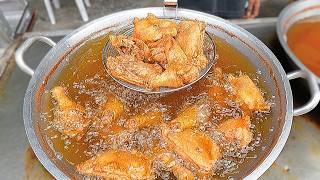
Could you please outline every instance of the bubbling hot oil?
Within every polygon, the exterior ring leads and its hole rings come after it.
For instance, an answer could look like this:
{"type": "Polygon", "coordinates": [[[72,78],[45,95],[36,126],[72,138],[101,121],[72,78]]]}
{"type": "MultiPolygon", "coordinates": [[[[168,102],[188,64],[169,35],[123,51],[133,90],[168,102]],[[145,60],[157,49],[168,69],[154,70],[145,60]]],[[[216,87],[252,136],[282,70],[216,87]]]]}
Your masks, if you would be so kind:
{"type": "MultiPolygon", "coordinates": [[[[161,95],[148,95],[132,91],[123,87],[111,79],[106,73],[101,58],[102,49],[105,43],[108,39],[108,34],[87,42],[68,57],[68,62],[62,70],[60,74],[56,79],[52,86],[62,86],[66,88],[68,96],[73,100],[84,107],[89,116],[93,116],[96,110],[105,100],[106,95],[111,93],[115,95],[125,103],[125,116],[115,122],[118,126],[122,126],[126,117],[150,111],[162,111],[164,122],[172,120],[180,112],[182,108],[205,98],[210,84],[214,83],[214,77],[212,72],[189,88],[169,94],[161,95]]],[[[61,134],[52,128],[51,123],[54,111],[54,103],[50,96],[50,91],[45,91],[44,96],[43,105],[41,118],[44,126],[46,134],[58,158],[65,160],[71,164],[76,165],[95,156],[98,152],[110,149],[123,149],[127,150],[136,149],[143,151],[146,155],[153,156],[151,149],[164,147],[165,145],[161,137],[159,128],[147,128],[136,132],[126,131],[118,136],[111,136],[107,139],[103,139],[99,138],[98,133],[89,130],[84,137],[79,141],[67,137],[61,134]]],[[[212,177],[231,177],[238,169],[244,163],[256,158],[259,151],[263,150],[262,143],[267,140],[268,133],[271,126],[271,115],[267,113],[262,113],[251,116],[252,130],[254,134],[254,138],[250,145],[242,150],[221,140],[221,136],[212,130],[216,125],[229,118],[235,118],[241,115],[239,108],[230,98],[230,108],[224,108],[214,105],[209,108],[213,113],[210,117],[210,121],[200,125],[198,130],[206,133],[219,142],[224,151],[222,159],[217,162],[215,168],[212,172],[212,177]]],[[[237,73],[241,72],[250,76],[264,93],[267,100],[271,99],[271,95],[266,89],[256,70],[245,57],[236,50],[221,39],[214,38],[217,46],[218,59],[215,67],[221,68],[224,73],[237,73]]],[[[154,170],[159,178],[169,177],[171,173],[154,170]]]]}

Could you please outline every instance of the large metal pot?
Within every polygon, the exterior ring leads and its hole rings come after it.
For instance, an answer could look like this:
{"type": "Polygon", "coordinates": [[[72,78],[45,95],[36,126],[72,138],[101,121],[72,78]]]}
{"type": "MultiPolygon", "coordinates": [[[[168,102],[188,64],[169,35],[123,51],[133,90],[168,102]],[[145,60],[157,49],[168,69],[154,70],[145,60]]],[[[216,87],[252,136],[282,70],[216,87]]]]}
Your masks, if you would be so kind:
{"type": "MultiPolygon", "coordinates": [[[[278,18],[277,27],[277,35],[280,42],[285,51],[289,56],[295,65],[296,65],[301,69],[307,72],[316,76],[316,75],[301,62],[291,50],[288,45],[287,42],[287,38],[286,36],[287,32],[294,23],[303,19],[315,16],[320,16],[320,0],[309,0],[305,1],[299,1],[292,3],[282,10],[278,18]]],[[[320,77],[317,77],[317,80],[320,85],[320,77]]]]}
{"type": "Polygon", "coordinates": [[[61,69],[67,61],[67,57],[74,52],[88,40],[107,32],[115,30],[132,21],[133,17],[145,17],[148,13],[152,13],[158,16],[174,16],[176,15],[180,18],[197,19],[207,23],[207,31],[224,40],[241,52],[254,65],[256,69],[262,73],[262,78],[266,82],[268,90],[274,95],[274,105],[271,112],[272,118],[272,125],[274,130],[269,132],[268,136],[263,137],[269,144],[263,144],[263,148],[257,154],[257,158],[253,159],[247,159],[238,170],[240,172],[234,175],[235,178],[241,178],[254,179],[259,177],[269,168],[279,155],[285,144],[290,132],[293,116],[297,116],[308,112],[314,108],[318,103],[320,99],[320,92],[315,77],[303,71],[298,71],[286,74],[278,60],[274,55],[262,42],[245,30],[223,19],[201,12],[183,9],[165,8],[145,8],[124,11],[108,15],[93,21],[79,28],[61,40],[56,44],[48,38],[42,37],[33,37],[25,41],[16,52],[16,59],[17,63],[21,69],[32,76],[24,98],[23,116],[27,135],[30,143],[37,157],[47,170],[57,179],[75,178],[79,177],[72,165],[56,157],[41,128],[40,123],[40,112],[43,93],[51,88],[50,83],[59,73],[61,69]],[[23,53],[33,42],[39,40],[45,42],[53,46],[43,59],[35,71],[29,68],[23,61],[23,53]],[[302,78],[307,79],[312,97],[309,102],[300,108],[294,109],[293,104],[292,92],[290,86],[289,79],[302,78]]]}

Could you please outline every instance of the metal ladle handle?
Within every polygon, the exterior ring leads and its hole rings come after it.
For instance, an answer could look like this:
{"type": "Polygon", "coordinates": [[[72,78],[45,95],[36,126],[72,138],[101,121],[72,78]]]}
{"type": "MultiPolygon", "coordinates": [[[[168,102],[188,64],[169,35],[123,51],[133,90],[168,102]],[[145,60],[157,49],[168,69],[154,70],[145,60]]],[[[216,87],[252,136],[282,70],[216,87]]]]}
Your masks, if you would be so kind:
{"type": "Polygon", "coordinates": [[[36,41],[40,41],[45,43],[51,46],[52,47],[56,45],[56,43],[52,40],[46,37],[42,36],[34,36],[30,38],[23,42],[21,46],[16,50],[15,55],[15,60],[18,66],[22,71],[31,76],[34,74],[34,70],[28,66],[25,62],[23,58],[23,56],[26,50],[36,41]]]}
{"type": "Polygon", "coordinates": [[[178,0],[164,0],[163,3],[163,16],[166,17],[170,17],[170,16],[166,10],[166,8],[175,8],[175,13],[173,17],[176,19],[177,19],[178,9],[178,0]]]}
{"type": "Polygon", "coordinates": [[[299,116],[307,113],[314,109],[318,104],[320,100],[320,93],[319,86],[317,82],[317,78],[313,75],[309,73],[302,70],[297,70],[299,71],[290,72],[292,73],[287,74],[288,79],[291,80],[299,78],[302,78],[307,80],[310,91],[311,97],[309,101],[307,103],[300,107],[296,108],[294,108],[293,113],[294,116],[299,116]]]}

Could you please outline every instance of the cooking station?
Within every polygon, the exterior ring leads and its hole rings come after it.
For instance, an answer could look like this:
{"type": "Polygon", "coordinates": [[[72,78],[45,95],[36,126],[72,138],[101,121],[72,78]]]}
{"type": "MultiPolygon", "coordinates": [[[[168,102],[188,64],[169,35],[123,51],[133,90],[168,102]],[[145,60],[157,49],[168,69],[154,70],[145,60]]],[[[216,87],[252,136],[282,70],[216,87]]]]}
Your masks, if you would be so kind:
{"type": "MultiPolygon", "coordinates": [[[[29,145],[24,128],[22,113],[24,95],[28,85],[30,77],[21,71],[16,65],[14,61],[14,56],[12,55],[7,62],[5,71],[0,78],[0,156],[2,157],[0,163],[0,179],[20,179],[27,173],[24,171],[33,171],[26,174],[37,174],[36,170],[43,171],[40,164],[35,161],[25,163],[25,152],[29,145]],[[32,166],[31,170],[24,166],[32,166]]],[[[302,116],[294,117],[290,135],[283,150],[280,155],[270,168],[259,178],[261,179],[318,179],[320,176],[320,142],[318,136],[320,136],[320,106],[318,105],[312,112],[302,116]]],[[[288,73],[298,68],[288,61],[288,57],[282,48],[276,34],[276,28],[277,18],[273,17],[263,17],[249,20],[230,20],[248,31],[258,38],[271,49],[288,73]]],[[[42,35],[48,37],[57,42],[68,34],[80,22],[75,22],[76,25],[69,25],[70,29],[63,29],[59,23],[60,28],[52,31],[42,30],[48,27],[42,27],[36,24],[35,28],[40,31],[25,32],[13,41],[16,48],[22,42],[28,38],[38,35],[42,35]]],[[[36,42],[25,52],[24,59],[34,70],[45,54],[49,51],[50,47],[40,42],[36,42]]],[[[308,90],[306,90],[306,83],[300,80],[296,80],[290,84],[293,90],[294,100],[294,105],[298,106],[307,101],[309,97],[299,96],[299,94],[308,94],[308,90]]],[[[150,5],[143,1],[146,6],[150,5]]],[[[112,1],[112,5],[117,3],[112,1]]]]}

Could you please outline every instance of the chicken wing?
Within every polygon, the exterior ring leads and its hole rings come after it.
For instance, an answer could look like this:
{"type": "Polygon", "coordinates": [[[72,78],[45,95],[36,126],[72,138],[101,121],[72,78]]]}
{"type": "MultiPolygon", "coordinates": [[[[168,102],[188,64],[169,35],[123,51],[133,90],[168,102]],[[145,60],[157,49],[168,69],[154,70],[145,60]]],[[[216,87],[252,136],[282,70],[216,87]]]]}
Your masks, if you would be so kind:
{"type": "Polygon", "coordinates": [[[161,74],[157,76],[151,81],[151,85],[154,87],[179,87],[183,85],[191,82],[196,79],[199,75],[199,71],[198,69],[193,67],[187,57],[174,38],[166,36],[165,38],[160,40],[165,42],[159,44],[158,48],[164,48],[164,52],[166,59],[162,61],[168,63],[161,66],[165,67],[165,71],[161,74]]]}
{"type": "Polygon", "coordinates": [[[195,179],[193,173],[188,169],[180,165],[177,165],[173,167],[172,170],[173,173],[177,179],[178,180],[193,180],[195,179]]]}
{"type": "Polygon", "coordinates": [[[163,153],[158,156],[158,160],[161,162],[162,166],[164,166],[168,171],[172,171],[175,177],[179,180],[193,180],[194,178],[194,176],[192,172],[188,169],[181,165],[176,162],[176,160],[175,156],[171,153],[163,153]]]}
{"type": "Polygon", "coordinates": [[[253,134],[250,130],[250,118],[249,116],[245,116],[240,118],[234,119],[230,119],[220,124],[217,129],[219,132],[223,133],[226,139],[231,142],[237,142],[242,148],[246,146],[251,142],[253,138],[253,134]]]}
{"type": "Polygon", "coordinates": [[[112,35],[110,37],[111,45],[116,48],[120,55],[124,55],[125,54],[134,56],[136,60],[144,61],[149,59],[150,55],[150,51],[148,47],[142,40],[135,38],[131,37],[127,37],[123,35],[116,36],[112,35]]]}
{"type": "Polygon", "coordinates": [[[220,157],[220,152],[219,147],[210,137],[205,134],[191,129],[187,129],[183,131],[179,132],[171,132],[165,125],[162,129],[163,136],[164,136],[170,148],[179,155],[185,160],[194,164],[198,167],[204,170],[209,171],[220,157]]]}
{"type": "Polygon", "coordinates": [[[115,96],[110,94],[108,95],[107,96],[106,101],[103,105],[98,108],[98,117],[94,118],[95,120],[92,124],[98,131],[100,135],[104,138],[105,138],[109,135],[113,134],[117,134],[123,131],[125,129],[124,128],[116,124],[115,121],[116,120],[120,118],[124,111],[124,107],[123,103],[115,96]]]}
{"type": "Polygon", "coordinates": [[[183,84],[183,82],[179,77],[175,71],[165,70],[163,73],[159,74],[153,78],[152,78],[150,82],[150,86],[148,86],[152,89],[157,89],[161,87],[170,87],[172,88],[177,87],[181,87],[183,84]]]}
{"type": "Polygon", "coordinates": [[[193,65],[200,69],[204,68],[208,62],[207,58],[204,55],[204,35],[205,25],[203,22],[195,21],[183,21],[179,23],[178,28],[178,33],[176,39],[178,43],[181,47],[185,54],[186,54],[187,58],[192,60],[193,65]]]}
{"type": "Polygon", "coordinates": [[[136,152],[131,152],[116,150],[109,150],[111,151],[104,152],[99,154],[95,157],[82,163],[77,165],[77,169],[80,173],[84,175],[101,177],[105,179],[149,179],[151,175],[151,165],[150,160],[145,157],[142,153],[136,152]]]}
{"type": "Polygon", "coordinates": [[[77,135],[81,135],[85,129],[86,129],[90,122],[90,120],[86,117],[86,113],[84,108],[80,105],[74,102],[68,97],[67,96],[65,91],[63,87],[59,86],[55,86],[51,91],[52,98],[56,101],[56,102],[53,121],[53,126],[60,132],[68,136],[73,137],[77,135]]]}
{"type": "Polygon", "coordinates": [[[100,108],[99,106],[100,112],[100,118],[104,121],[108,123],[110,123],[115,120],[117,119],[123,114],[124,110],[124,106],[122,102],[115,96],[110,94],[111,95],[107,95],[106,101],[100,108]]]}
{"type": "Polygon", "coordinates": [[[228,106],[226,100],[228,99],[226,98],[231,98],[229,93],[227,93],[227,92],[224,87],[223,87],[216,85],[212,85],[208,90],[208,96],[216,103],[221,107],[226,108],[228,106]]]}
{"type": "Polygon", "coordinates": [[[145,63],[141,61],[137,61],[133,56],[127,55],[122,55],[124,56],[110,57],[108,58],[107,62],[107,66],[109,70],[112,75],[113,76],[117,78],[133,84],[136,85],[147,87],[149,87],[149,83],[153,77],[157,76],[158,75],[162,72],[162,69],[160,65],[156,64],[151,64],[145,63]]]}
{"type": "Polygon", "coordinates": [[[134,26],[133,35],[131,35],[135,38],[140,39],[145,42],[152,42],[156,41],[160,39],[165,35],[174,36],[176,36],[177,32],[177,24],[174,22],[169,20],[159,19],[155,16],[149,13],[147,17],[142,19],[134,18],[133,22],[134,26]]]}
{"type": "Polygon", "coordinates": [[[207,121],[208,117],[210,116],[211,112],[209,109],[209,103],[208,105],[206,101],[200,101],[195,104],[195,105],[187,107],[174,119],[171,121],[170,121],[169,125],[175,129],[182,130],[191,128],[197,126],[200,122],[204,122],[207,121]]]}
{"type": "Polygon", "coordinates": [[[246,75],[241,75],[237,77],[235,77],[231,75],[229,75],[228,80],[230,82],[232,89],[233,93],[236,97],[237,102],[243,107],[248,109],[252,111],[269,111],[270,107],[270,105],[266,103],[260,90],[259,89],[250,78],[246,75]]]}
{"type": "Polygon", "coordinates": [[[146,113],[134,116],[128,120],[125,124],[125,127],[129,129],[136,128],[143,128],[157,125],[161,123],[162,121],[162,113],[160,112],[148,112],[146,113]]]}

